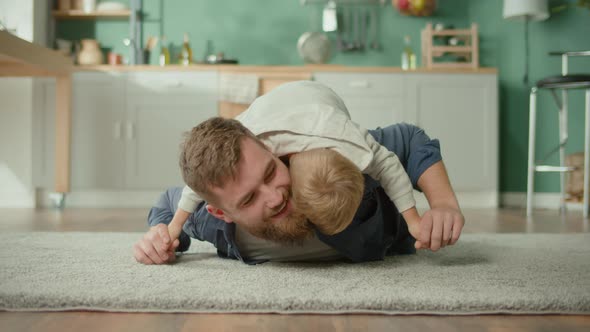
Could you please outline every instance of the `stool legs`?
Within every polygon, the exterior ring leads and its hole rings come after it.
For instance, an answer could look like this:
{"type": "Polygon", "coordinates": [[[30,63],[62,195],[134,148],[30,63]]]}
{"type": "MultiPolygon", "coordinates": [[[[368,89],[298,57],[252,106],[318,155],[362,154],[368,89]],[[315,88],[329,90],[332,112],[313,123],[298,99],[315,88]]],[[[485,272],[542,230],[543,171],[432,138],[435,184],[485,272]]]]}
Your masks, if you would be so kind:
{"type": "MultiPolygon", "coordinates": [[[[560,166],[563,167],[565,166],[565,145],[568,139],[568,130],[567,117],[568,119],[567,91],[562,89],[562,95],[561,106],[559,110],[559,156],[560,166]]],[[[566,172],[560,172],[560,210],[563,215],[566,209],[566,172]]]]}
{"type": "Polygon", "coordinates": [[[533,203],[534,184],[535,160],[536,116],[536,101],[537,87],[532,88],[530,93],[529,112],[529,133],[528,156],[527,181],[527,192],[526,215],[531,217],[532,213],[533,203]]]}
{"type": "Polygon", "coordinates": [[[584,218],[589,218],[590,190],[590,89],[586,89],[585,94],[585,132],[584,155],[584,179],[583,208],[583,214],[584,218]]]}

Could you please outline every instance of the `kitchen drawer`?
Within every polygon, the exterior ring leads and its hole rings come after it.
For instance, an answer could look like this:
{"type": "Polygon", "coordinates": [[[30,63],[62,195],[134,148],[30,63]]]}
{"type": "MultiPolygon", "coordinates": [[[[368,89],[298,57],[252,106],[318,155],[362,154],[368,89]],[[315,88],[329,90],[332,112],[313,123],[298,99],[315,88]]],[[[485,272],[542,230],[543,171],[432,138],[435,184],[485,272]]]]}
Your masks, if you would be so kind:
{"type": "Polygon", "coordinates": [[[350,114],[352,121],[367,129],[375,129],[378,127],[385,127],[397,123],[405,121],[404,106],[403,108],[404,102],[403,98],[393,97],[351,97],[345,96],[343,100],[350,114]]]}
{"type": "Polygon", "coordinates": [[[313,79],[328,86],[341,96],[399,96],[403,95],[403,74],[397,74],[363,73],[345,73],[323,72],[316,72],[313,79]]]}
{"type": "Polygon", "coordinates": [[[174,94],[217,95],[217,71],[201,71],[199,72],[143,72],[129,73],[127,80],[127,94],[164,94],[169,95],[174,94]]]}
{"type": "Polygon", "coordinates": [[[88,72],[83,71],[79,72],[76,72],[72,74],[74,86],[78,84],[82,84],[91,83],[89,84],[98,83],[113,84],[117,84],[123,81],[124,74],[116,72],[88,72]]]}

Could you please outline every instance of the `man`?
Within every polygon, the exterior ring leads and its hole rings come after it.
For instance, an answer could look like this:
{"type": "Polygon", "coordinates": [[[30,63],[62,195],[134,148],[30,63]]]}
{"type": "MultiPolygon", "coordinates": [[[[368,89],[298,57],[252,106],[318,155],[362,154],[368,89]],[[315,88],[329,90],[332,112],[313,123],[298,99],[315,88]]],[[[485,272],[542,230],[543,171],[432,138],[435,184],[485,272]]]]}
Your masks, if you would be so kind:
{"type": "MultiPolygon", "coordinates": [[[[272,154],[261,141],[273,135],[272,126],[282,122],[280,118],[303,111],[307,115],[302,122],[295,116],[282,133],[289,136],[278,141],[283,145],[304,140],[306,148],[318,141],[335,140],[339,145],[343,141],[351,147],[364,145],[362,141],[350,139],[347,135],[354,135],[346,121],[334,123],[338,116],[325,119],[335,109],[345,109],[344,103],[332,91],[316,83],[302,82],[283,86],[256,101],[242,119],[247,121],[248,117],[258,119],[251,125],[266,130],[255,130],[259,137],[253,135],[239,124],[230,120],[214,119],[195,128],[186,143],[181,160],[185,181],[207,201],[192,215],[180,238],[185,250],[189,236],[214,243],[220,255],[240,259],[251,264],[277,257],[272,255],[242,255],[250,247],[256,246],[257,237],[249,238],[248,233],[260,236],[270,229],[279,234],[289,225],[288,218],[292,208],[290,204],[290,179],[285,162],[272,154]],[[255,118],[261,109],[274,111],[267,125],[263,118],[255,118]],[[300,133],[297,124],[306,121],[302,136],[291,135],[300,133]],[[191,140],[195,141],[196,150],[191,152],[191,140]],[[331,131],[323,128],[332,126],[331,131]]],[[[438,142],[431,140],[418,128],[407,125],[399,125],[369,132],[370,138],[396,154],[411,178],[413,187],[424,191],[432,209],[420,219],[406,223],[378,183],[367,176],[363,201],[352,224],[343,232],[329,237],[316,231],[315,242],[325,245],[319,251],[329,248],[334,251],[316,255],[322,257],[336,253],[355,261],[382,259],[387,253],[412,253],[415,237],[416,247],[435,250],[457,241],[464,222],[440,157],[438,142]]],[[[179,192],[172,190],[167,192],[150,214],[149,221],[151,225],[157,224],[134,247],[135,259],[146,264],[171,262],[175,256],[173,252],[180,244],[163,224],[169,223],[179,201],[179,192]]],[[[276,251],[284,248],[267,246],[276,251]]],[[[302,257],[291,252],[291,258],[302,257]]]]}

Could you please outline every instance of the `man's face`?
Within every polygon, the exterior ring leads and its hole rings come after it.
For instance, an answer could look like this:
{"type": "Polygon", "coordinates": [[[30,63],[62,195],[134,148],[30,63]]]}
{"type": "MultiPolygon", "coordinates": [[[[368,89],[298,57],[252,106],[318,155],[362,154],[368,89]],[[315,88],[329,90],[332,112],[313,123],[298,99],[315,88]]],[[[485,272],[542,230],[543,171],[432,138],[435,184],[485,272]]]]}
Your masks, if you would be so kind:
{"type": "Polygon", "coordinates": [[[284,163],[269,151],[252,139],[246,138],[241,141],[241,158],[237,167],[236,178],[226,182],[224,186],[211,188],[213,193],[220,201],[219,206],[214,207],[210,205],[209,211],[215,216],[228,222],[234,222],[255,236],[277,242],[288,243],[296,243],[307,237],[311,232],[311,226],[304,216],[296,212],[291,197],[291,182],[289,172],[284,163]]]}

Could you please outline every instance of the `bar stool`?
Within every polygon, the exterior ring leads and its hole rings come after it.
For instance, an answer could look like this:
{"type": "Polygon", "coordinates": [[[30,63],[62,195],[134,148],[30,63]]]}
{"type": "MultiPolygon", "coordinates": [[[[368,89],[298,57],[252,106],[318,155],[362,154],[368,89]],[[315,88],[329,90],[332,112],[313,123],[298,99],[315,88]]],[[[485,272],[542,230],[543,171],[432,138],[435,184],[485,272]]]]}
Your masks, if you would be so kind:
{"type": "Polygon", "coordinates": [[[562,57],[562,75],[545,78],[537,82],[536,86],[532,88],[530,93],[529,126],[528,166],[527,183],[527,198],[526,213],[528,217],[532,215],[534,187],[534,172],[560,172],[560,191],[561,195],[560,206],[561,211],[565,213],[565,173],[573,171],[574,167],[565,167],[565,145],[568,139],[567,111],[567,90],[574,89],[585,89],[585,130],[584,153],[584,175],[583,214],[584,218],[588,218],[589,213],[590,161],[590,74],[568,74],[568,58],[575,56],[590,56],[590,51],[582,51],[578,52],[552,52],[548,55],[558,55],[562,57]],[[546,89],[551,92],[558,109],[559,127],[559,146],[549,154],[559,151],[560,166],[538,165],[535,160],[536,108],[536,94],[541,89],[546,89]],[[561,91],[561,100],[558,95],[557,91],[561,91]]]}

